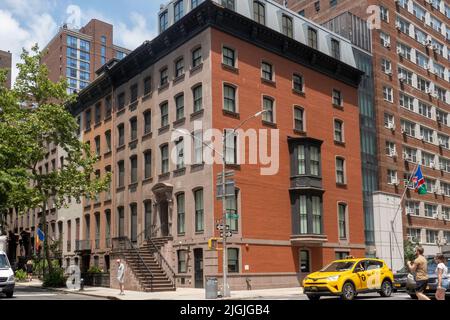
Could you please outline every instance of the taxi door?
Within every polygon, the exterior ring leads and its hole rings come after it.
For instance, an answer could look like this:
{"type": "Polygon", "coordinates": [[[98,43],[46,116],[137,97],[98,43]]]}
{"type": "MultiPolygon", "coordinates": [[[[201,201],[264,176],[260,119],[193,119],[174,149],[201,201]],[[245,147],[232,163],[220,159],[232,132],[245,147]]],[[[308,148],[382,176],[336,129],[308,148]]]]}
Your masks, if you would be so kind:
{"type": "Polygon", "coordinates": [[[358,262],[353,271],[354,275],[353,279],[355,283],[357,292],[358,291],[362,291],[367,290],[367,266],[368,262],[367,260],[363,260],[359,262],[358,262]]]}
{"type": "Polygon", "coordinates": [[[367,276],[367,285],[369,290],[377,290],[381,288],[381,284],[384,276],[383,263],[379,261],[377,261],[373,260],[368,262],[366,270],[367,276]]]}

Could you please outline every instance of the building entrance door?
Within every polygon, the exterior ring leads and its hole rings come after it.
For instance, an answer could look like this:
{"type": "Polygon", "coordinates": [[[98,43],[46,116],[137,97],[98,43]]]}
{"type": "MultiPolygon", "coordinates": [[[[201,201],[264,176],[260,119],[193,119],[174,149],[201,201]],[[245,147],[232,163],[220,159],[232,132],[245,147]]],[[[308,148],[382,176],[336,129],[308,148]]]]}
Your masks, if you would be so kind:
{"type": "Polygon", "coordinates": [[[161,231],[161,236],[165,237],[168,236],[169,236],[169,223],[168,219],[169,215],[168,209],[168,204],[167,200],[164,200],[160,202],[159,212],[160,210],[160,221],[161,227],[160,225],[161,231]]]}
{"type": "Polygon", "coordinates": [[[195,288],[202,288],[204,287],[203,274],[203,250],[201,249],[194,249],[194,261],[195,281],[195,288]]]}

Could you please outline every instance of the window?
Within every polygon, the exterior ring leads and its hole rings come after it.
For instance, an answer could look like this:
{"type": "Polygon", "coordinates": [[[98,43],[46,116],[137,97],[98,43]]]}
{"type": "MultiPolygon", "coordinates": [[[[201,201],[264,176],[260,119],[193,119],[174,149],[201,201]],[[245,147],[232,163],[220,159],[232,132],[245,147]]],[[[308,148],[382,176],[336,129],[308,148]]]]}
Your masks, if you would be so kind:
{"type": "Polygon", "coordinates": [[[166,67],[162,69],[161,68],[160,75],[160,86],[162,87],[168,84],[168,68],[166,67]]]}
{"type": "Polygon", "coordinates": [[[150,150],[145,152],[144,153],[144,179],[148,179],[152,177],[152,155],[150,150]]]}
{"type": "Polygon", "coordinates": [[[177,78],[183,75],[184,73],[184,60],[183,58],[179,58],[175,63],[175,77],[177,78]]]}
{"type": "Polygon", "coordinates": [[[407,230],[407,235],[410,240],[411,241],[415,243],[420,243],[422,240],[421,233],[421,229],[409,228],[407,230]]]}
{"type": "Polygon", "coordinates": [[[415,137],[415,124],[411,122],[405,120],[401,120],[401,122],[402,132],[410,136],[415,137]]]}
{"type": "Polygon", "coordinates": [[[168,12],[166,11],[162,13],[159,18],[160,28],[160,32],[161,32],[165,31],[168,27],[168,12]]]}
{"type": "Polygon", "coordinates": [[[152,90],[151,77],[146,77],[144,80],[144,95],[146,95],[150,93],[151,93],[152,90]]]}
{"type": "Polygon", "coordinates": [[[177,1],[174,5],[174,22],[176,22],[180,20],[182,18],[183,14],[183,0],[179,0],[181,1],[177,1]]]}
{"type": "Polygon", "coordinates": [[[293,22],[292,18],[287,16],[288,15],[283,15],[282,18],[282,33],[287,36],[291,38],[293,37],[293,22]]]}
{"type": "Polygon", "coordinates": [[[272,65],[266,62],[262,62],[261,65],[262,74],[262,78],[269,81],[273,81],[273,69],[272,65]]]}
{"type": "Polygon", "coordinates": [[[145,231],[144,231],[146,239],[150,237],[152,228],[152,204],[151,200],[146,200],[144,203],[144,225],[145,231]]]}
{"type": "Polygon", "coordinates": [[[176,200],[177,198],[177,229],[178,235],[181,235],[185,233],[185,197],[184,193],[182,193],[177,195],[176,200]]]}
{"type": "Polygon", "coordinates": [[[390,87],[383,86],[383,96],[384,100],[385,100],[392,103],[393,101],[393,89],[390,87]]]}
{"type": "Polygon", "coordinates": [[[395,127],[395,123],[394,116],[390,114],[385,113],[384,116],[384,125],[385,127],[390,129],[395,127]]]}
{"type": "Polygon", "coordinates": [[[199,48],[195,49],[192,53],[192,68],[196,68],[197,67],[202,63],[202,50],[200,46],[199,48]]]}
{"type": "Polygon", "coordinates": [[[123,146],[125,143],[125,139],[124,124],[122,123],[123,124],[119,124],[117,128],[118,128],[118,147],[123,146]]]}
{"type": "Polygon", "coordinates": [[[236,112],[236,90],[233,86],[225,84],[224,87],[224,110],[231,112],[236,112]]]}
{"type": "Polygon", "coordinates": [[[123,92],[118,95],[118,101],[117,99],[118,105],[118,109],[119,111],[123,109],[125,106],[125,93],[123,92]]]}
{"type": "Polygon", "coordinates": [[[336,183],[340,184],[344,184],[346,183],[345,172],[345,160],[342,158],[336,158],[336,183]]]}
{"type": "Polygon", "coordinates": [[[203,200],[203,189],[199,189],[195,191],[194,191],[195,211],[195,232],[203,232],[204,228],[204,221],[203,200]]]}
{"type": "Polygon", "coordinates": [[[107,96],[105,99],[105,119],[107,119],[111,117],[112,107],[112,105],[111,96],[107,96]]]}
{"type": "Polygon", "coordinates": [[[273,123],[275,122],[274,117],[274,101],[272,98],[264,97],[263,100],[263,110],[265,111],[262,116],[263,121],[271,123],[273,123]]]}
{"type": "Polygon", "coordinates": [[[300,255],[300,263],[299,261],[300,268],[300,272],[303,273],[309,273],[311,272],[310,263],[310,252],[307,250],[300,250],[299,257],[300,255]]]}
{"type": "Polygon", "coordinates": [[[143,115],[144,119],[144,135],[151,133],[152,129],[151,120],[151,110],[146,110],[143,115]]]}
{"type": "Polygon", "coordinates": [[[424,9],[415,3],[413,1],[413,14],[419,19],[423,21],[425,21],[425,9],[424,9]]]}
{"type": "Polygon", "coordinates": [[[184,168],[185,163],[184,162],[184,141],[182,138],[176,142],[176,156],[177,154],[176,163],[176,169],[178,170],[184,168]]]}
{"type": "Polygon", "coordinates": [[[87,41],[80,39],[80,49],[88,52],[90,51],[90,43],[87,41]]]}
{"type": "Polygon", "coordinates": [[[136,183],[137,183],[137,175],[138,161],[137,156],[134,156],[130,158],[131,177],[131,184],[136,183]]]}
{"type": "Polygon", "coordinates": [[[450,160],[445,158],[443,158],[441,157],[439,161],[440,161],[440,169],[446,172],[450,172],[450,160]]]}
{"type": "MultiPolygon", "coordinates": [[[[67,66],[75,69],[77,68],[77,62],[78,64],[77,60],[67,57],[67,66]]],[[[80,69],[82,69],[81,66],[80,64],[80,69]]]]}
{"type": "Polygon", "coordinates": [[[177,251],[178,261],[178,273],[186,273],[187,271],[187,265],[186,263],[187,259],[187,255],[189,253],[185,250],[179,250],[177,251]]]}
{"type": "Polygon", "coordinates": [[[123,160],[118,162],[118,186],[119,188],[124,186],[125,182],[124,180],[125,178],[125,171],[124,162],[123,160]]]}
{"type": "Polygon", "coordinates": [[[380,8],[380,18],[382,21],[389,22],[389,10],[386,8],[382,6],[378,7],[380,8]]]}
{"type": "Polygon", "coordinates": [[[433,64],[433,72],[441,78],[444,79],[445,75],[445,67],[435,62],[433,64]]]}
{"type": "Polygon", "coordinates": [[[237,135],[235,131],[230,129],[225,129],[224,133],[225,135],[225,160],[226,164],[237,164],[237,135]]]}
{"type": "MultiPolygon", "coordinates": [[[[448,220],[450,220],[450,207],[448,207],[442,206],[441,214],[442,214],[443,219],[448,220]]],[[[449,242],[450,240],[450,234],[449,234],[445,236],[449,242]]]]}
{"type": "Polygon", "coordinates": [[[130,87],[130,102],[132,103],[136,101],[137,101],[138,97],[138,86],[139,85],[135,84],[130,87]]]}
{"type": "Polygon", "coordinates": [[[85,131],[87,131],[91,129],[91,109],[87,109],[89,110],[86,110],[85,115],[85,131]]]}
{"type": "Polygon", "coordinates": [[[317,1],[314,3],[315,11],[318,12],[320,11],[320,1],[317,1]]]}
{"type": "Polygon", "coordinates": [[[95,142],[96,154],[98,156],[100,156],[101,149],[100,136],[96,136],[95,138],[95,142]]]}
{"type": "Polygon", "coordinates": [[[305,15],[305,10],[300,10],[298,13],[299,15],[304,17],[305,15]]]}
{"type": "Polygon", "coordinates": [[[235,50],[232,49],[228,47],[223,47],[222,50],[222,59],[223,64],[234,68],[235,66],[236,68],[235,62],[236,64],[235,57],[235,50]]]}
{"type": "Polygon", "coordinates": [[[293,85],[293,89],[298,92],[304,92],[304,83],[303,76],[302,76],[298,74],[294,74],[292,80],[293,85]]]}
{"type": "Polygon", "coordinates": [[[431,119],[432,117],[432,106],[425,103],[421,101],[419,101],[418,106],[419,113],[424,116],[431,119]]]}
{"type": "Polygon", "coordinates": [[[228,272],[231,273],[239,273],[239,249],[235,248],[228,248],[228,272]]]}
{"type": "Polygon", "coordinates": [[[191,9],[193,9],[199,5],[199,0],[191,0],[191,9]]]}
{"type": "Polygon", "coordinates": [[[346,239],[347,237],[346,217],[347,205],[342,203],[341,203],[339,204],[338,205],[338,220],[339,234],[339,238],[342,239],[346,239]]]}
{"type": "Polygon", "coordinates": [[[400,106],[414,112],[414,98],[410,96],[400,93],[399,100],[400,106]]]}
{"type": "Polygon", "coordinates": [[[390,39],[390,35],[387,34],[383,32],[380,32],[380,41],[382,46],[386,47],[390,47],[391,42],[390,39]]]}
{"type": "Polygon", "coordinates": [[[438,239],[438,231],[432,230],[426,230],[426,242],[429,244],[436,244],[436,242],[438,239]]]}
{"type": "Polygon", "coordinates": [[[165,102],[160,105],[161,119],[161,126],[162,128],[168,126],[169,124],[168,104],[168,103],[169,102],[165,102]]]}
{"type": "Polygon", "coordinates": [[[134,141],[138,139],[137,134],[137,119],[136,117],[132,117],[134,118],[130,119],[130,141],[134,141]]]}
{"type": "Polygon", "coordinates": [[[164,174],[168,173],[169,171],[169,155],[168,146],[167,144],[160,147],[161,155],[161,173],[164,174]]]}
{"type": "Polygon", "coordinates": [[[445,89],[441,88],[436,85],[434,86],[435,94],[438,99],[444,102],[446,102],[446,95],[447,91],[445,89]]]}
{"type": "Polygon", "coordinates": [[[68,77],[77,78],[77,70],[72,68],[66,68],[66,73],[68,77]]]}
{"type": "Polygon", "coordinates": [[[339,59],[340,59],[340,45],[339,41],[335,40],[336,39],[331,39],[331,53],[334,58],[339,59]]]}
{"type": "Polygon", "coordinates": [[[68,35],[67,36],[67,46],[75,48],[79,47],[78,46],[78,39],[75,37],[68,35]]]}
{"type": "Polygon", "coordinates": [[[305,175],[320,176],[320,148],[316,146],[308,144],[298,144],[294,149],[294,158],[293,167],[294,169],[292,173],[294,175],[305,175]]]}
{"type": "Polygon", "coordinates": [[[194,108],[193,112],[197,112],[203,109],[202,92],[202,85],[197,85],[193,90],[194,108]]]}
{"type": "Polygon", "coordinates": [[[427,57],[424,55],[417,52],[416,53],[416,61],[419,66],[425,69],[428,69],[429,63],[428,57],[427,57]]]}
{"type": "Polygon", "coordinates": [[[412,86],[412,80],[413,74],[412,72],[399,67],[398,69],[399,77],[400,81],[404,82],[407,84],[412,86]]]}
{"type": "Polygon", "coordinates": [[[317,32],[315,29],[308,27],[308,46],[309,46],[315,49],[318,49],[318,45],[317,32]]]}
{"type": "Polygon", "coordinates": [[[449,149],[450,147],[449,142],[450,138],[448,136],[440,134],[438,134],[438,141],[440,146],[444,148],[449,149]]]}
{"type": "Polygon", "coordinates": [[[302,108],[298,107],[294,107],[294,129],[300,131],[305,131],[304,128],[304,111],[302,108]]]}
{"type": "Polygon", "coordinates": [[[184,94],[180,94],[175,98],[176,110],[176,120],[180,120],[184,118],[184,94]]]}
{"type": "Polygon", "coordinates": [[[405,201],[405,204],[406,214],[419,216],[420,214],[420,203],[415,201],[405,201]]]}
{"type": "Polygon", "coordinates": [[[202,131],[195,131],[193,135],[194,155],[194,164],[202,164],[203,162],[203,135],[202,131]]]}
{"type": "Polygon", "coordinates": [[[441,33],[441,30],[442,22],[436,18],[432,16],[430,16],[431,21],[430,22],[431,27],[438,32],[441,33]]]}
{"type": "Polygon", "coordinates": [[[340,120],[334,120],[334,140],[338,142],[344,142],[344,141],[343,122],[340,120]]]}
{"type": "Polygon", "coordinates": [[[265,9],[263,4],[258,1],[254,1],[253,4],[253,12],[254,20],[258,23],[265,25],[265,9]]]}
{"type": "Polygon", "coordinates": [[[430,86],[430,82],[422,78],[418,77],[417,78],[417,88],[422,91],[425,92],[427,92],[429,90],[430,86]]]}
{"type": "Polygon", "coordinates": [[[398,17],[397,18],[396,25],[397,29],[398,29],[402,32],[408,35],[409,35],[410,23],[398,17]]]}
{"type": "Polygon", "coordinates": [[[396,148],[395,143],[390,141],[386,141],[385,145],[386,155],[392,157],[396,155],[396,148]]]}
{"type": "MultiPolygon", "coordinates": [[[[238,212],[238,190],[236,190],[234,196],[227,196],[226,199],[226,208],[227,214],[232,214],[236,215],[238,212]]],[[[226,219],[226,225],[230,225],[230,230],[236,232],[238,231],[238,219],[234,219],[230,217],[226,219]]]]}
{"type": "Polygon", "coordinates": [[[387,172],[387,183],[391,185],[396,185],[398,183],[397,176],[397,171],[395,170],[388,169],[387,172]]]}
{"type": "Polygon", "coordinates": [[[78,54],[78,50],[77,50],[73,48],[68,47],[67,49],[67,53],[66,51],[68,57],[77,58],[78,54]]]}
{"type": "Polygon", "coordinates": [[[231,10],[235,10],[235,0],[222,0],[221,2],[224,7],[231,10]]]}
{"type": "Polygon", "coordinates": [[[391,61],[383,58],[381,60],[381,68],[382,72],[386,73],[387,74],[391,74],[392,72],[392,66],[391,61]]]}
{"type": "Polygon", "coordinates": [[[414,30],[414,34],[415,40],[424,45],[426,44],[427,36],[427,34],[419,29],[415,27],[414,30]]]}
{"type": "Polygon", "coordinates": [[[435,163],[434,161],[435,159],[434,155],[427,153],[423,151],[422,150],[421,157],[421,162],[423,166],[429,167],[433,167],[435,163]]]}
{"type": "Polygon", "coordinates": [[[341,91],[334,89],[333,89],[332,93],[333,105],[341,107],[343,105],[343,101],[341,93],[341,91]]]}
{"type": "Polygon", "coordinates": [[[294,233],[299,234],[315,234],[319,235],[322,234],[322,199],[318,196],[300,195],[298,198],[298,217],[294,217],[294,221],[298,221],[298,226],[294,229],[294,233]]]}
{"type": "Polygon", "coordinates": [[[425,127],[421,126],[420,127],[420,133],[421,137],[420,138],[425,141],[431,143],[433,143],[433,139],[434,131],[425,127]]]}

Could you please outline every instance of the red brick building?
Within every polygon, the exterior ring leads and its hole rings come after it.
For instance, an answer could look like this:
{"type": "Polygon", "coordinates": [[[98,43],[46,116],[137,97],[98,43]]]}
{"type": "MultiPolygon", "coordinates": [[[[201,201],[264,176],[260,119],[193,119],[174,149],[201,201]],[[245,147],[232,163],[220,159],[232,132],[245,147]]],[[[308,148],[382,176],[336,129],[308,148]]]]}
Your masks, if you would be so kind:
{"type": "MultiPolygon", "coordinates": [[[[238,220],[228,221],[232,235],[228,240],[228,267],[231,289],[295,286],[308,273],[339,257],[348,255],[363,256],[365,251],[361,186],[360,133],[351,129],[359,127],[358,86],[362,73],[356,67],[350,42],[270,1],[257,2],[250,7],[239,0],[225,8],[213,1],[205,1],[193,8],[185,1],[172,1],[160,11],[160,35],[141,46],[107,70],[82,92],[72,110],[80,120],[82,137],[103,159],[97,165],[100,175],[112,168],[113,177],[110,201],[101,194],[95,203],[83,201],[83,228],[88,247],[82,249],[83,256],[97,257],[108,251],[105,230],[111,231],[111,259],[121,257],[128,266],[126,288],[144,290],[166,290],[176,286],[203,287],[205,276],[222,276],[222,252],[208,248],[208,240],[219,235],[215,225],[222,216],[222,202],[216,199],[216,178],[222,169],[221,162],[209,165],[206,160],[212,151],[196,143],[189,135],[174,139],[172,130],[185,129],[208,145],[212,138],[207,135],[209,129],[223,130],[234,128],[261,110],[267,110],[264,116],[247,121],[242,129],[268,130],[276,139],[272,152],[280,165],[274,175],[260,175],[263,165],[237,161],[240,147],[245,147],[247,158],[252,145],[229,141],[226,148],[227,170],[233,171],[236,188],[235,196],[227,199],[227,210],[238,214],[238,220]],[[316,43],[324,44],[320,50],[308,45],[307,26],[316,43]],[[92,240],[95,230],[99,230],[99,249],[92,240]],[[169,156],[176,149],[176,160],[172,162],[169,156]],[[111,218],[111,225],[107,224],[107,213],[111,218]],[[98,106],[99,116],[93,121],[98,106]],[[259,9],[254,16],[253,5],[259,9]],[[187,158],[192,151],[193,162],[187,158]]],[[[111,264],[111,286],[116,287],[115,266],[111,264]]],[[[248,131],[241,131],[234,141],[240,141],[248,131]]]]}

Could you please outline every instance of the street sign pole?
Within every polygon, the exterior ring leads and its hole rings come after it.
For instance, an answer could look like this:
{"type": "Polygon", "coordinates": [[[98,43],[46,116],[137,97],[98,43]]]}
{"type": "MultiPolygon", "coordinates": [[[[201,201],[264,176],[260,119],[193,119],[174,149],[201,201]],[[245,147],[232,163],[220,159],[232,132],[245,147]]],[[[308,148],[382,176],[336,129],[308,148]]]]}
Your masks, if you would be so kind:
{"type": "MultiPolygon", "coordinates": [[[[228,286],[227,271],[228,266],[227,247],[227,237],[226,230],[223,230],[223,291],[223,297],[230,297],[230,291],[228,286]]],[[[226,226],[226,196],[225,198],[226,192],[226,163],[225,152],[223,152],[222,155],[222,195],[223,225],[226,226]]],[[[223,151],[225,151],[225,146],[227,135],[225,130],[223,133],[223,142],[222,140],[223,151]]]]}

